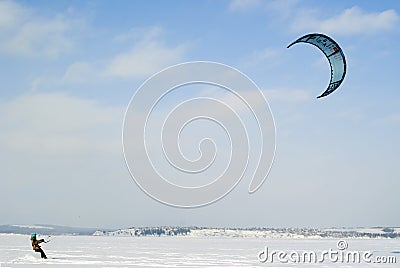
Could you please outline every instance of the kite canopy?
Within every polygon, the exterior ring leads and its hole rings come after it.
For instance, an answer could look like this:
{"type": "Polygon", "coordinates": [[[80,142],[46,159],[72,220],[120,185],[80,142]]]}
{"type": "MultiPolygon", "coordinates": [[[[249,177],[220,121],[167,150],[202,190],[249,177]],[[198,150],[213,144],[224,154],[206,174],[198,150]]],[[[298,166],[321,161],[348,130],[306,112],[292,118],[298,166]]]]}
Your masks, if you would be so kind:
{"type": "Polygon", "coordinates": [[[324,53],[328,60],[330,64],[331,70],[331,75],[330,82],[328,87],[318,98],[327,96],[337,89],[343,81],[346,73],[346,62],[344,54],[342,50],[336,42],[331,38],[323,34],[315,33],[311,34],[308,34],[298,39],[289,45],[287,48],[289,48],[294,44],[302,42],[311,44],[317,47],[324,53]]]}

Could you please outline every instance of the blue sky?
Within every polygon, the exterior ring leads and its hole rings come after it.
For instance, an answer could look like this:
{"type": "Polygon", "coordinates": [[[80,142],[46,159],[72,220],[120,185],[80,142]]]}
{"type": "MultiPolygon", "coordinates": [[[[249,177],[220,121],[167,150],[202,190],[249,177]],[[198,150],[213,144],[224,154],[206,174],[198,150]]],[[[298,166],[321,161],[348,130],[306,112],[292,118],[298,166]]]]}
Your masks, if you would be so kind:
{"type": "MultiPolygon", "coordinates": [[[[136,225],[268,226],[280,227],[357,226],[398,226],[400,221],[399,210],[400,95],[397,81],[400,56],[397,47],[400,40],[400,7],[398,1],[233,1],[0,1],[0,113],[0,145],[2,201],[9,205],[0,207],[0,224],[27,223],[48,223],[79,226],[112,227],[126,227],[136,225]],[[151,75],[171,65],[194,60],[221,62],[243,71],[260,87],[267,99],[275,119],[277,138],[276,159],[267,180],[259,191],[251,195],[247,193],[248,180],[244,180],[227,196],[217,203],[203,208],[184,210],[162,205],[144,194],[131,179],[124,162],[121,143],[122,123],[127,105],[138,87],[151,75]],[[312,46],[301,43],[286,50],[287,45],[303,34],[319,32],[332,36],[343,48],[348,64],[347,75],[341,87],[327,98],[315,99],[325,89],[329,80],[329,65],[321,52],[312,46]]],[[[178,97],[192,97],[186,93],[178,97]]],[[[186,140],[190,146],[190,135],[186,140]]]]}

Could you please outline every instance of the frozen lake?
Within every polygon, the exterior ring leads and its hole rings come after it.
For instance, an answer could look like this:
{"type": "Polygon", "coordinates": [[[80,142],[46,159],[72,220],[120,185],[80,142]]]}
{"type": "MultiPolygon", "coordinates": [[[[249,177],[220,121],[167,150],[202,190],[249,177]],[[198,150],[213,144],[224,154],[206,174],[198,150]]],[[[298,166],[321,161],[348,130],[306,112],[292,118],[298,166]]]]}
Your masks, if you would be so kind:
{"type": "Polygon", "coordinates": [[[40,259],[40,254],[32,251],[30,244],[30,237],[26,235],[18,235],[0,234],[0,267],[130,267],[300,267],[400,267],[400,239],[344,239],[348,246],[343,252],[352,251],[371,252],[370,263],[352,263],[328,260],[328,254],[322,263],[296,263],[290,262],[296,255],[296,251],[300,257],[303,251],[315,251],[319,259],[323,252],[331,250],[338,251],[338,239],[281,239],[198,237],[109,237],[83,236],[55,236],[51,242],[42,245],[49,259],[45,260],[40,259]],[[271,263],[271,255],[266,262],[261,262],[258,258],[265,258],[265,254],[259,255],[268,247],[268,254],[276,253],[271,263]],[[376,263],[378,258],[387,262],[395,260],[398,264],[376,263]],[[278,251],[287,253],[282,255],[282,263],[278,258],[278,251]]]}

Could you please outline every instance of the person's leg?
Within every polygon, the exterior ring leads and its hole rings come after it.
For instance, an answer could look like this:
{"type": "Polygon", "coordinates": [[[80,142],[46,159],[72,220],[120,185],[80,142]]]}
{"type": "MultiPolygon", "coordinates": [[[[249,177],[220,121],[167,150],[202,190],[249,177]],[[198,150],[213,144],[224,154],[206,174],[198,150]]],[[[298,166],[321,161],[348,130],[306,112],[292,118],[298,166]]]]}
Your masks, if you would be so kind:
{"type": "Polygon", "coordinates": [[[35,252],[41,253],[41,249],[34,249],[35,252]]]}
{"type": "Polygon", "coordinates": [[[40,248],[41,258],[47,259],[47,257],[43,250],[43,249],[40,248]]]}

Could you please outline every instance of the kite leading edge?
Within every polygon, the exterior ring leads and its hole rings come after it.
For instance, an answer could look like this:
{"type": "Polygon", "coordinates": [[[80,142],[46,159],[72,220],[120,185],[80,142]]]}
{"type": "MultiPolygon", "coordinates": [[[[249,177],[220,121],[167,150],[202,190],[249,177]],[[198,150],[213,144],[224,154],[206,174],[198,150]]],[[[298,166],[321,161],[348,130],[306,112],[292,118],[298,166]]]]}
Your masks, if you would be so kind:
{"type": "Polygon", "coordinates": [[[301,37],[295,41],[290,44],[287,48],[289,48],[294,44],[302,42],[311,44],[317,47],[324,53],[328,60],[330,65],[331,71],[331,75],[330,82],[326,90],[319,96],[316,98],[319,98],[327,96],[337,89],[343,81],[346,74],[346,62],[344,54],[342,50],[338,44],[331,38],[323,34],[313,33],[301,37]]]}

